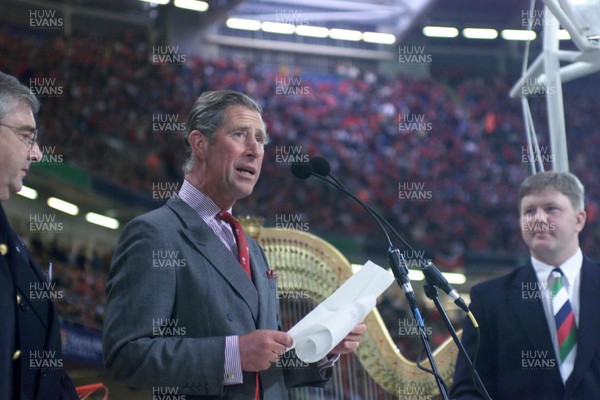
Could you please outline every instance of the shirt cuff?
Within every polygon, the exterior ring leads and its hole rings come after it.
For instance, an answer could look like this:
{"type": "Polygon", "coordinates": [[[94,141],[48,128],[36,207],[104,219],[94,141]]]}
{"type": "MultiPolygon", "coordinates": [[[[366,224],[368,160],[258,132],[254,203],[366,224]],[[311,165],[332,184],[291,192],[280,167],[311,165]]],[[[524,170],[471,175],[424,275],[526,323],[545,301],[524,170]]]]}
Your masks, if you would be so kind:
{"type": "Polygon", "coordinates": [[[242,384],[243,382],[239,344],[239,336],[227,336],[225,344],[225,354],[224,377],[223,385],[227,385],[242,384]]]}
{"type": "Polygon", "coordinates": [[[340,357],[340,354],[330,354],[332,355],[328,355],[324,358],[319,361],[318,361],[317,365],[319,368],[319,370],[322,370],[326,368],[330,368],[333,367],[340,357]]]}

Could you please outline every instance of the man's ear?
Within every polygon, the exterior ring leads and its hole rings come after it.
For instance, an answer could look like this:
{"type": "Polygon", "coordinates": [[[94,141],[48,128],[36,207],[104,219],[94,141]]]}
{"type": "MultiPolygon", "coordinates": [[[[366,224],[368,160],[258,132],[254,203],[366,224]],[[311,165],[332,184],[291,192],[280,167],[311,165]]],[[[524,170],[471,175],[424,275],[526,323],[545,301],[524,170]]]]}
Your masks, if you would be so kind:
{"type": "Polygon", "coordinates": [[[584,209],[576,212],[576,230],[577,232],[581,232],[581,231],[585,225],[587,215],[584,209]]]}
{"type": "Polygon", "coordinates": [[[208,149],[208,140],[205,135],[204,135],[198,130],[193,130],[188,137],[188,141],[190,145],[193,154],[195,154],[198,158],[202,159],[206,158],[207,153],[208,149]]]}

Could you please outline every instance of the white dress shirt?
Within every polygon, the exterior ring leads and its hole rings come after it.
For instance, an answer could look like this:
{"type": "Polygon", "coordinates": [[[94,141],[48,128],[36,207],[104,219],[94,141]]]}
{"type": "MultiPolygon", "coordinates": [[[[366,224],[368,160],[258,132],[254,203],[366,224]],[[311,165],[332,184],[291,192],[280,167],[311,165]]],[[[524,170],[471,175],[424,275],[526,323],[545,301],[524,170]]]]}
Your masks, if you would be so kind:
{"type": "Polygon", "coordinates": [[[536,259],[532,256],[531,261],[537,277],[541,293],[541,297],[547,322],[555,352],[557,361],[561,367],[560,371],[564,383],[573,369],[577,350],[576,347],[562,364],[560,362],[557,334],[552,302],[551,287],[553,279],[552,272],[553,268],[560,268],[563,272],[563,277],[562,282],[568,294],[572,309],[573,309],[576,325],[579,326],[580,292],[580,275],[583,259],[583,254],[578,247],[576,253],[559,266],[554,266],[548,265],[536,259]]]}

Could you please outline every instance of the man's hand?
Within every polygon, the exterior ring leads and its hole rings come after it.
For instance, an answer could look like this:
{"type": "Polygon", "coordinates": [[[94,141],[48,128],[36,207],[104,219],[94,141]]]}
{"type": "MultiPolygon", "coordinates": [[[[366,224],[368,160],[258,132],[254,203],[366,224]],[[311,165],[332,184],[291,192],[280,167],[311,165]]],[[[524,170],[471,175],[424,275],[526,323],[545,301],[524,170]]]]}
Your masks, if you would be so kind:
{"type": "Polygon", "coordinates": [[[351,352],[358,348],[359,344],[362,339],[364,334],[367,330],[367,327],[364,323],[360,323],[336,346],[333,348],[329,354],[346,354],[351,352]]]}
{"type": "Polygon", "coordinates": [[[284,332],[269,330],[257,330],[239,337],[239,345],[242,371],[252,372],[256,372],[268,369],[293,343],[291,336],[284,332]]]}

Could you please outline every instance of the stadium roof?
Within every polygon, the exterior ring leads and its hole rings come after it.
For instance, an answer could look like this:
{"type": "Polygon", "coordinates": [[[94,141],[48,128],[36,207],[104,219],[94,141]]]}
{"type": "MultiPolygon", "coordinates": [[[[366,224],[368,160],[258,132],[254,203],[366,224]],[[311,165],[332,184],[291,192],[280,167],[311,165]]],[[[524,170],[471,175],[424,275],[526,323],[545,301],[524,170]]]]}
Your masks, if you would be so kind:
{"type": "MultiPolygon", "coordinates": [[[[299,13],[312,24],[339,25],[370,25],[381,31],[401,36],[412,27],[418,30],[424,25],[445,25],[452,24],[459,27],[487,27],[499,29],[523,27],[523,16],[530,3],[521,0],[484,1],[479,0],[206,0],[210,7],[205,14],[207,18],[201,18],[202,24],[223,22],[226,17],[245,17],[258,19],[262,21],[277,18],[277,13],[291,15],[295,12],[299,13]]],[[[68,7],[81,10],[94,10],[120,16],[143,17],[154,11],[160,12],[161,7],[172,7],[175,0],[159,0],[170,4],[164,5],[138,0],[0,0],[0,4],[34,7],[68,7]]],[[[543,1],[536,1],[539,10],[543,5],[543,1]]]]}
{"type": "Polygon", "coordinates": [[[401,36],[435,0],[380,0],[376,1],[356,0],[245,0],[233,11],[234,15],[240,18],[258,19],[262,22],[275,19],[286,20],[292,20],[296,17],[301,17],[312,24],[329,26],[352,25],[369,25],[375,28],[381,27],[389,33],[401,36]]]}

